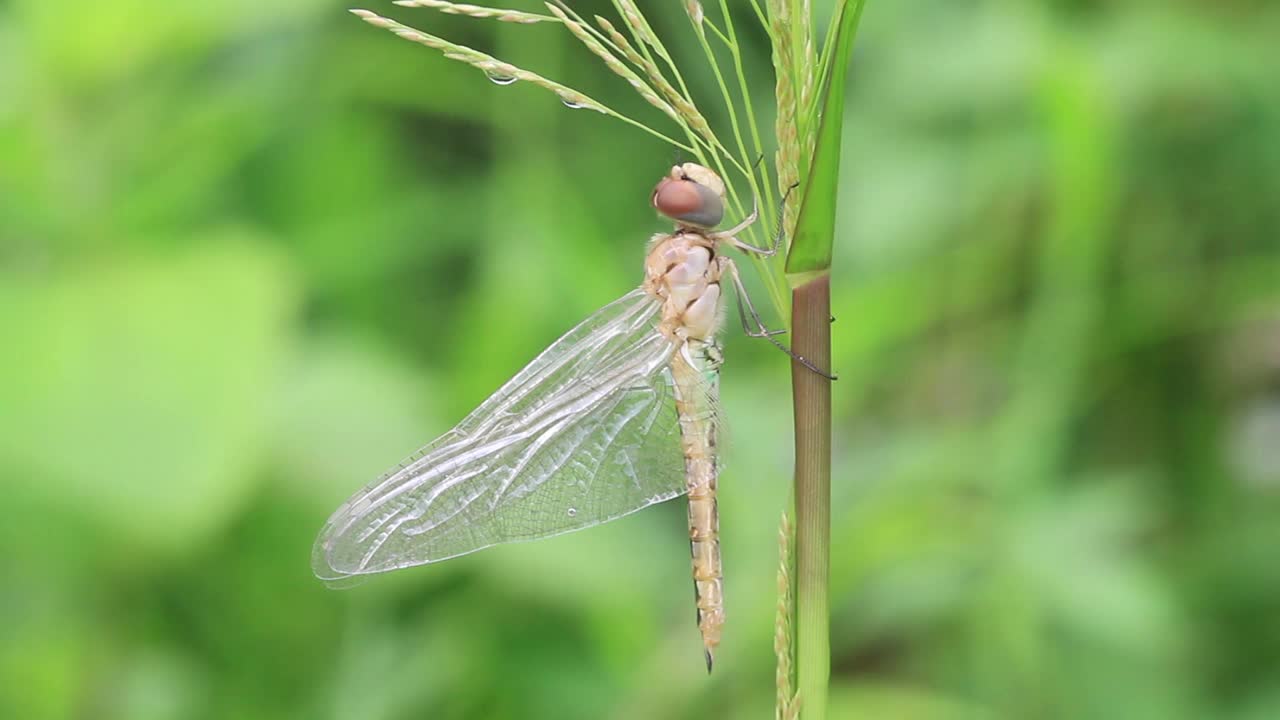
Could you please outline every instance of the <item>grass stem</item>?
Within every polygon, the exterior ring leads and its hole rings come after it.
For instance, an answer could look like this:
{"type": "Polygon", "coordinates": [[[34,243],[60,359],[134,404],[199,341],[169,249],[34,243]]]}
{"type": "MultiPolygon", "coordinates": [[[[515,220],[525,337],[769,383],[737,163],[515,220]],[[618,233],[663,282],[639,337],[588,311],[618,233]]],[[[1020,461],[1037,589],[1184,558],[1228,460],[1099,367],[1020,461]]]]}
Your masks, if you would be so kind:
{"type": "MultiPolygon", "coordinates": [[[[796,604],[797,692],[804,720],[822,720],[826,717],[827,691],[830,669],[829,608],[829,567],[831,440],[831,381],[797,362],[792,361],[793,404],[795,421],[796,604]]],[[[829,274],[823,273],[792,291],[792,350],[822,368],[831,368],[830,299],[829,274]]]]}

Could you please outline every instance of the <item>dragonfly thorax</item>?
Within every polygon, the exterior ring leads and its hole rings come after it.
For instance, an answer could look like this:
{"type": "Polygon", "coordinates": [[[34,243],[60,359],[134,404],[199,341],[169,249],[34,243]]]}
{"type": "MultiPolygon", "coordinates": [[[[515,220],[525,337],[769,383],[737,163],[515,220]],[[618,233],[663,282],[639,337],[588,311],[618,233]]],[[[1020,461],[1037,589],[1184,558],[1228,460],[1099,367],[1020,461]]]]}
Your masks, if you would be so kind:
{"type": "Polygon", "coordinates": [[[720,284],[723,264],[716,254],[714,241],[699,233],[687,231],[665,236],[658,236],[647,257],[645,289],[663,303],[660,331],[676,340],[710,340],[719,329],[722,299],[720,284]]]}

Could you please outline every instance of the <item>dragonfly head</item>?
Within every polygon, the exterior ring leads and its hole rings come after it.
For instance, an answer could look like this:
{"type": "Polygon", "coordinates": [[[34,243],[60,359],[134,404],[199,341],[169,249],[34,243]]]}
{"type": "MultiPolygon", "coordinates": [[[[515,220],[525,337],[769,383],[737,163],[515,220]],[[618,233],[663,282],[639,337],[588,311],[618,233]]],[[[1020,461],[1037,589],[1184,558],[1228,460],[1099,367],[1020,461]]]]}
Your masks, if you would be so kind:
{"type": "Polygon", "coordinates": [[[670,173],[661,180],[653,191],[651,203],[658,212],[676,221],[681,225],[701,229],[709,229],[719,224],[723,218],[725,186],[717,174],[705,167],[694,163],[686,163],[673,167],[670,173]]]}

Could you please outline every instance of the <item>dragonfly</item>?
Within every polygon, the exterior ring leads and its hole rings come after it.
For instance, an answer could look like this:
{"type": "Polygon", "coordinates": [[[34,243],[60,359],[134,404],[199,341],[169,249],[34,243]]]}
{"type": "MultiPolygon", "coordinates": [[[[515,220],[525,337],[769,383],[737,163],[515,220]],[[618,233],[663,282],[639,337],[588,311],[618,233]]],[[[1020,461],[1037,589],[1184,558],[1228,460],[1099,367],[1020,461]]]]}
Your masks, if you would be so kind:
{"type": "Polygon", "coordinates": [[[725,185],[715,172],[694,162],[674,166],[651,193],[651,206],[675,223],[674,231],[651,238],[641,286],[602,308],[559,338],[457,425],[364,487],[333,513],[317,538],[312,555],[313,570],[319,578],[338,583],[362,576],[446,560],[498,544],[540,539],[597,525],[686,494],[697,621],[709,673],[725,619],[717,502],[719,409],[718,384],[723,355],[717,337],[724,313],[726,281],[734,287],[744,331],[786,349],[763,324],[745,291],[737,265],[723,251],[729,247],[760,256],[773,256],[781,244],[781,231],[770,247],[756,247],[736,237],[757,220],[756,210],[731,229],[714,231],[724,217],[725,185]]]}

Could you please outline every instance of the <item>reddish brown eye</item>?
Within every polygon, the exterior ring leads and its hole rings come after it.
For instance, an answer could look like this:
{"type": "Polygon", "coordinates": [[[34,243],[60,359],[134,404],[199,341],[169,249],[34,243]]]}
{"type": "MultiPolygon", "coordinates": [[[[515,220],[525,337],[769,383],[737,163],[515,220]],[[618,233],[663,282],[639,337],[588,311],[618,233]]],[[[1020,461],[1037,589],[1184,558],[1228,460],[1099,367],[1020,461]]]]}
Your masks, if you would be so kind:
{"type": "Polygon", "coordinates": [[[652,204],[656,210],[666,216],[684,223],[701,227],[713,227],[719,223],[723,215],[723,204],[716,193],[694,181],[685,179],[666,178],[655,188],[652,198],[652,204]]]}
{"type": "Polygon", "coordinates": [[[678,218],[698,211],[702,204],[702,199],[695,183],[687,180],[677,180],[668,178],[660,182],[653,195],[653,206],[661,213],[669,217],[678,218]]]}

